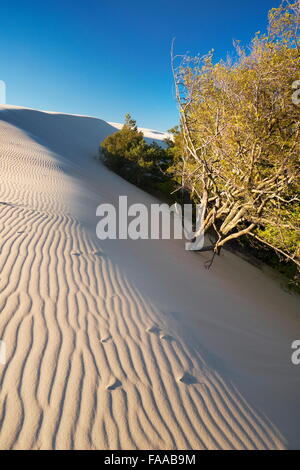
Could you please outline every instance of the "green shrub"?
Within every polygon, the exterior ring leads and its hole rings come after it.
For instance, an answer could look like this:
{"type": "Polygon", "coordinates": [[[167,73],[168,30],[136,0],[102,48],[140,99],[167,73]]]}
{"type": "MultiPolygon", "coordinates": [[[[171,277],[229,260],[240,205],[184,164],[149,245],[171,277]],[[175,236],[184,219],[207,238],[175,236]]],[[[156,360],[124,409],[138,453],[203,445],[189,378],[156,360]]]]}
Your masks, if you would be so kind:
{"type": "Polygon", "coordinates": [[[151,191],[157,189],[159,184],[169,179],[164,172],[169,166],[170,155],[169,152],[169,144],[167,149],[164,149],[156,143],[147,144],[144,139],[143,133],[139,131],[134,121],[128,113],[125,118],[125,123],[122,129],[108,136],[102,143],[100,148],[106,165],[112,170],[134,184],[151,191]]]}

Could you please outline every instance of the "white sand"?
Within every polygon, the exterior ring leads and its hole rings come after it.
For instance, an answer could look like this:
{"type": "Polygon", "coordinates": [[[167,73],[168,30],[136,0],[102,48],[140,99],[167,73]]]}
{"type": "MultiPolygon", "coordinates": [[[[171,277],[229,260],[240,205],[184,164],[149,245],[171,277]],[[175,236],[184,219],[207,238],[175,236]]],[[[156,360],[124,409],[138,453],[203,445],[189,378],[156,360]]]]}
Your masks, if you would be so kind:
{"type": "Polygon", "coordinates": [[[0,367],[0,449],[31,449],[239,449],[300,448],[299,419],[300,368],[291,364],[291,341],[300,338],[299,297],[289,295],[257,269],[233,255],[224,252],[209,272],[202,267],[207,255],[185,252],[182,241],[98,241],[95,236],[97,206],[103,202],[117,202],[119,195],[128,195],[129,201],[151,204],[152,198],[109,171],[95,158],[100,140],[116,128],[96,118],[49,113],[8,106],[0,108],[0,337],[6,342],[7,364],[0,367]]]}
{"type": "MultiPolygon", "coordinates": [[[[139,128],[141,127],[137,128],[143,133],[146,141],[151,143],[151,142],[155,141],[162,144],[165,138],[172,138],[171,134],[167,132],[161,132],[146,128],[139,128]]],[[[111,122],[107,122],[116,129],[113,131],[120,130],[123,126],[123,124],[111,122]]]]}

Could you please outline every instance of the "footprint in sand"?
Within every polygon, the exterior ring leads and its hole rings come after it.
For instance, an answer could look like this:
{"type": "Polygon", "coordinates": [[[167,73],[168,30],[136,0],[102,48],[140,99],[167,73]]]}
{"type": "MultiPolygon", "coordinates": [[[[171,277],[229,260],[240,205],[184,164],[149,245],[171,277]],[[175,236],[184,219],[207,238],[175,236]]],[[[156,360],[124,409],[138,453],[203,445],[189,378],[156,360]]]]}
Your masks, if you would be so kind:
{"type": "Polygon", "coordinates": [[[170,342],[175,341],[176,341],[174,337],[168,334],[162,332],[162,331],[157,325],[153,325],[153,326],[147,329],[147,332],[157,335],[159,335],[160,339],[163,340],[170,342]]]}
{"type": "Polygon", "coordinates": [[[112,337],[110,336],[106,336],[108,337],[100,338],[100,342],[102,343],[106,343],[110,341],[111,339],[112,341],[112,337]]]}
{"type": "Polygon", "coordinates": [[[188,385],[191,385],[199,383],[197,379],[192,375],[188,373],[184,373],[182,377],[178,380],[181,382],[188,385]]]}
{"type": "Polygon", "coordinates": [[[159,327],[155,325],[152,325],[154,326],[148,328],[147,331],[147,332],[152,333],[158,335],[159,335],[159,334],[161,331],[159,327]]]}
{"type": "Polygon", "coordinates": [[[16,206],[16,204],[3,201],[0,201],[0,205],[2,205],[14,207],[16,206]]]}
{"type": "Polygon", "coordinates": [[[170,342],[176,341],[176,339],[172,336],[168,334],[164,334],[160,336],[160,339],[170,342]]]}
{"type": "Polygon", "coordinates": [[[106,387],[107,390],[112,391],[122,386],[122,382],[120,380],[116,379],[117,380],[114,380],[111,384],[106,387]]]}
{"type": "Polygon", "coordinates": [[[107,257],[107,255],[103,252],[99,251],[95,251],[90,253],[95,256],[97,256],[103,258],[107,257]]]}

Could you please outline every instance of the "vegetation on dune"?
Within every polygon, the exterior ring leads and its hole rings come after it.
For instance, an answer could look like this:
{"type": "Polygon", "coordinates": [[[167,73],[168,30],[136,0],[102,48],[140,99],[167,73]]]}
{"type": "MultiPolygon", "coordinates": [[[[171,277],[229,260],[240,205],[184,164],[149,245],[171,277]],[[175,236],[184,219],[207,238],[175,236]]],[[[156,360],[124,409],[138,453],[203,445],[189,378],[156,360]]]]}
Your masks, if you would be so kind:
{"type": "Polygon", "coordinates": [[[218,254],[223,246],[233,240],[246,240],[247,245],[251,243],[260,254],[265,251],[274,266],[274,252],[279,258],[281,268],[286,265],[289,277],[299,284],[300,252],[300,99],[292,99],[300,79],[300,1],[292,3],[284,0],[279,8],[272,9],[269,13],[269,26],[267,34],[256,33],[249,50],[244,49],[236,42],[236,59],[214,63],[212,51],[204,57],[172,56],[172,62],[176,93],[180,111],[180,126],[171,130],[174,138],[167,140],[165,149],[154,143],[150,145],[145,142],[134,121],[127,115],[123,128],[102,142],[102,150],[106,164],[113,170],[130,181],[148,190],[155,188],[172,195],[172,199],[180,200],[179,195],[185,193],[196,203],[201,203],[206,213],[200,230],[210,233],[212,254],[218,254]]]}
{"type": "Polygon", "coordinates": [[[167,176],[166,171],[171,164],[172,155],[170,154],[168,148],[172,145],[171,140],[165,149],[154,142],[147,144],[144,139],[143,133],[138,130],[136,123],[128,113],[125,117],[125,122],[121,130],[109,135],[101,144],[101,151],[105,162],[108,167],[132,183],[138,186],[153,192],[159,191],[167,193],[171,192],[174,186],[172,180],[167,176]]]}
{"type": "Polygon", "coordinates": [[[204,57],[173,56],[173,71],[181,118],[181,130],[183,141],[181,157],[175,162],[174,172],[180,185],[188,190],[195,201],[201,202],[205,210],[205,216],[201,230],[213,230],[215,237],[212,247],[215,254],[229,241],[247,235],[272,249],[281,257],[300,267],[300,177],[300,104],[292,101],[293,85],[300,77],[300,3],[284,1],[279,8],[272,9],[269,14],[269,28],[267,34],[256,33],[248,53],[236,42],[237,59],[213,64],[213,51],[204,57]]]}

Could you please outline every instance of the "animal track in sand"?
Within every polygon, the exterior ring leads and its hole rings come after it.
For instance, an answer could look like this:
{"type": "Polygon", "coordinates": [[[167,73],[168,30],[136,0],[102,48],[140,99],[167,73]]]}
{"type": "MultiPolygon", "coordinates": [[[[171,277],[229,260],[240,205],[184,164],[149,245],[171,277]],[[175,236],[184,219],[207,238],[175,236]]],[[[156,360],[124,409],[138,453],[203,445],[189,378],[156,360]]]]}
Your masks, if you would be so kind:
{"type": "Polygon", "coordinates": [[[199,383],[197,379],[192,375],[191,374],[186,372],[186,373],[182,374],[184,375],[178,380],[181,382],[188,385],[192,385],[197,384],[199,383]]]}
{"type": "Polygon", "coordinates": [[[100,258],[102,258],[106,256],[106,255],[101,252],[97,252],[85,253],[81,251],[75,251],[70,253],[72,254],[70,255],[75,256],[81,256],[85,254],[87,254],[88,256],[88,254],[96,256],[100,258]]]}
{"type": "Polygon", "coordinates": [[[108,337],[100,338],[100,342],[102,343],[106,343],[110,341],[111,339],[112,341],[112,337],[110,336],[106,336],[108,337]]]}
{"type": "Polygon", "coordinates": [[[160,334],[160,339],[162,339],[166,341],[172,342],[174,341],[175,343],[176,339],[174,337],[168,334],[162,334],[161,336],[160,334]]]}
{"type": "Polygon", "coordinates": [[[95,251],[90,253],[95,256],[97,256],[103,258],[107,257],[108,256],[104,253],[100,251],[95,251]]]}
{"type": "Polygon", "coordinates": [[[159,327],[155,325],[152,325],[154,326],[148,328],[147,331],[147,332],[159,335],[161,331],[159,327]]]}
{"type": "Polygon", "coordinates": [[[112,391],[122,386],[122,382],[118,379],[117,379],[115,380],[114,380],[111,384],[106,387],[107,390],[112,391]]]}
{"type": "Polygon", "coordinates": [[[147,332],[155,334],[155,335],[159,335],[159,337],[162,341],[163,340],[170,342],[175,341],[177,340],[171,335],[164,333],[163,332],[157,325],[153,325],[153,326],[148,328],[147,331],[147,332]]]}
{"type": "Polygon", "coordinates": [[[3,201],[0,201],[0,205],[2,205],[14,207],[16,206],[16,204],[3,201]]]}

